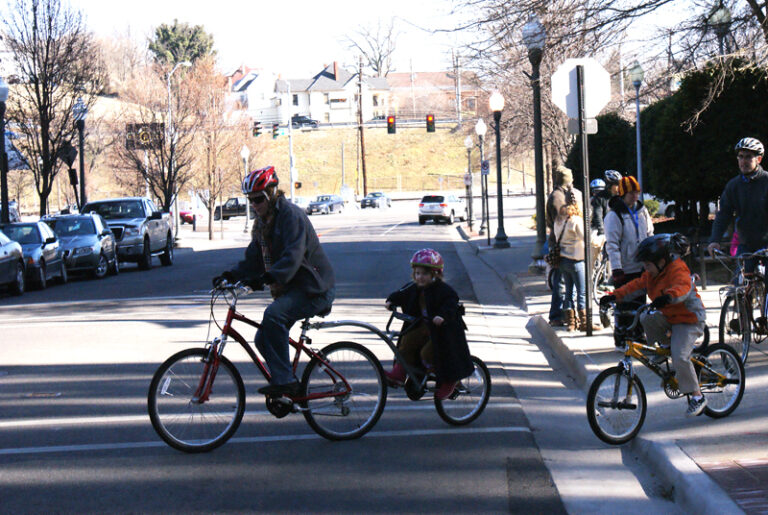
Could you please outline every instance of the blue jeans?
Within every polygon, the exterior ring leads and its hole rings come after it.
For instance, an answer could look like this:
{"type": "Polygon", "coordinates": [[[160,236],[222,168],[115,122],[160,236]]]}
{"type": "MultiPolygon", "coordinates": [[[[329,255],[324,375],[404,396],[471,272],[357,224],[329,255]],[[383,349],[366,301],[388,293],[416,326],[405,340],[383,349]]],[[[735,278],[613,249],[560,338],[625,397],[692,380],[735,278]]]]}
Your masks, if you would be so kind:
{"type": "Polygon", "coordinates": [[[261,328],[257,332],[255,338],[256,347],[264,358],[271,375],[270,383],[278,385],[287,384],[296,381],[291,364],[289,352],[289,331],[296,322],[315,315],[331,307],[333,301],[335,297],[335,289],[332,288],[324,294],[317,296],[310,296],[301,290],[291,290],[276,299],[268,306],[264,312],[261,328]]]}
{"type": "Polygon", "coordinates": [[[559,321],[563,319],[562,309],[563,305],[564,288],[563,285],[560,268],[556,268],[552,270],[552,287],[551,302],[549,314],[549,322],[559,321]]]}
{"type": "Polygon", "coordinates": [[[565,297],[563,303],[563,309],[574,309],[574,285],[576,289],[576,306],[578,310],[586,309],[585,267],[585,260],[578,261],[563,257],[561,257],[560,264],[560,271],[565,284],[565,297]]]}

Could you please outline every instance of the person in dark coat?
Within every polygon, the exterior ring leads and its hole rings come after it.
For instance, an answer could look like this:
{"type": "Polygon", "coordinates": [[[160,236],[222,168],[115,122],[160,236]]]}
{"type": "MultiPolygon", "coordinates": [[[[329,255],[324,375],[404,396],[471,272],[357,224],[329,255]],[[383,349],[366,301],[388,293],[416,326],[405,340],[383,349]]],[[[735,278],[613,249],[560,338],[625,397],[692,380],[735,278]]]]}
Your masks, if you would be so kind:
{"type": "Polygon", "coordinates": [[[332,267],[304,210],[285,198],[284,193],[277,189],[278,179],[273,166],[249,172],[243,181],[242,189],[257,217],[253,225],[251,242],[245,252],[245,258],[233,269],[213,279],[214,287],[224,279],[230,282],[243,281],[252,285],[254,289],[262,289],[264,285],[269,287],[274,300],[264,311],[261,327],[256,333],[255,344],[265,359],[270,373],[270,384],[257,390],[266,396],[297,395],[301,392],[299,383],[294,375],[289,356],[289,330],[299,320],[330,311],[335,295],[335,277],[332,267]]]}
{"type": "MultiPolygon", "coordinates": [[[[442,280],[444,262],[440,254],[432,249],[422,249],[414,254],[411,260],[413,280],[387,297],[385,304],[388,310],[400,306],[404,313],[419,318],[416,322],[404,324],[398,344],[398,350],[408,365],[429,370],[433,368],[437,379],[436,399],[445,399],[452,394],[458,381],[470,375],[474,371],[465,334],[466,327],[461,316],[458,294],[442,280]]],[[[393,369],[385,374],[391,383],[401,385],[406,379],[406,370],[399,362],[395,362],[393,369]]]]}

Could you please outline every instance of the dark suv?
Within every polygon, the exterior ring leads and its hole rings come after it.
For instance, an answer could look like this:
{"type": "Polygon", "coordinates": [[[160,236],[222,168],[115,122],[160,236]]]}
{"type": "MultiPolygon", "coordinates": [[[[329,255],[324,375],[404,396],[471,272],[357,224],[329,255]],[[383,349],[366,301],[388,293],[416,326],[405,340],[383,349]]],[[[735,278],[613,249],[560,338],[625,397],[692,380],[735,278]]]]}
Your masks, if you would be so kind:
{"type": "Polygon", "coordinates": [[[318,121],[303,115],[294,115],[291,119],[291,123],[293,128],[301,128],[305,127],[316,128],[318,127],[318,121]]]}
{"type": "MultiPolygon", "coordinates": [[[[248,204],[246,197],[231,197],[223,204],[223,219],[227,221],[230,217],[241,216],[245,216],[246,211],[248,204]]],[[[216,206],[214,213],[214,220],[220,220],[222,217],[222,206],[216,206]]],[[[255,219],[255,212],[252,207],[250,210],[250,218],[255,219]]]]}

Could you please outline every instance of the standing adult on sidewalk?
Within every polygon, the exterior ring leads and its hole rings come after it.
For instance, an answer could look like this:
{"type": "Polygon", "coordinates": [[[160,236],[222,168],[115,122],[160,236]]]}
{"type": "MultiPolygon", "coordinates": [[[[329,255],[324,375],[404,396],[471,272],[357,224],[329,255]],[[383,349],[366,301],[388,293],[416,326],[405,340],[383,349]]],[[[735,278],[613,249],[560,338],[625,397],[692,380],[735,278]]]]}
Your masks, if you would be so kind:
{"type": "MultiPolygon", "coordinates": [[[[555,187],[547,199],[546,212],[546,224],[549,231],[548,245],[550,250],[557,246],[557,236],[554,232],[554,225],[561,209],[567,205],[568,194],[574,195],[580,207],[581,193],[573,187],[573,178],[571,170],[561,165],[556,168],[554,175],[555,187]]],[[[555,267],[552,272],[552,294],[549,317],[550,326],[566,326],[562,309],[564,292],[563,284],[559,267],[555,267]]]]}
{"type": "Polygon", "coordinates": [[[622,177],[619,183],[618,196],[612,198],[609,202],[610,211],[605,219],[605,225],[606,245],[612,272],[614,287],[617,288],[640,276],[643,270],[643,263],[635,259],[636,252],[640,242],[652,235],[654,230],[652,220],[649,212],[639,199],[641,189],[638,182],[633,176],[622,177]]]}
{"type": "MultiPolygon", "coordinates": [[[[728,226],[735,216],[735,229],[738,234],[737,254],[750,253],[768,246],[768,224],[765,220],[768,216],[768,174],[760,165],[764,152],[763,144],[755,138],[746,137],[740,140],[735,147],[740,174],[727,183],[720,199],[720,208],[716,215],[713,225],[708,248],[711,255],[715,249],[720,249],[720,243],[728,226]]],[[[756,260],[746,260],[745,265],[745,272],[752,272],[756,265],[756,260]]]]}

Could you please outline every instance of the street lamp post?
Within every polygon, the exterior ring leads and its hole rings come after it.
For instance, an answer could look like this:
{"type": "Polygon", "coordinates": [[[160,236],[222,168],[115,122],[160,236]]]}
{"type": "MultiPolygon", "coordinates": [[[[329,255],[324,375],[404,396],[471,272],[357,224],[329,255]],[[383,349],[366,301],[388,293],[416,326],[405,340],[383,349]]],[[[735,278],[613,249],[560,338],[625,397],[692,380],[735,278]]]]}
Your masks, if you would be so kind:
{"type": "Polygon", "coordinates": [[[510,245],[504,227],[503,193],[502,182],[501,155],[501,148],[500,125],[501,115],[504,105],[504,98],[497,90],[489,97],[489,106],[493,114],[496,139],[496,161],[497,183],[497,231],[494,244],[494,248],[508,248],[510,245]]]}
{"type": "MultiPolygon", "coordinates": [[[[487,227],[486,220],[488,215],[487,210],[487,175],[481,174],[481,223],[479,231],[479,235],[484,235],[487,227]]],[[[484,138],[487,131],[487,126],[482,118],[479,118],[475,126],[475,131],[479,139],[480,157],[481,166],[484,160],[484,138]]]]}
{"type": "MultiPolygon", "coordinates": [[[[244,179],[248,173],[248,160],[250,153],[250,151],[246,144],[241,149],[240,155],[243,159],[244,171],[244,179]]],[[[250,209],[250,203],[246,200],[246,205],[245,220],[244,233],[247,233],[248,229],[248,225],[250,209]]]]}
{"type": "Polygon", "coordinates": [[[542,251],[546,238],[546,224],[545,215],[543,149],[541,104],[540,83],[540,67],[546,40],[546,31],[537,16],[533,15],[523,28],[522,33],[524,43],[528,51],[529,60],[532,66],[532,72],[530,76],[533,92],[534,143],[535,161],[536,209],[536,219],[537,235],[536,244],[532,258],[536,261],[543,257],[542,251]]]}
{"type": "Polygon", "coordinates": [[[179,223],[177,197],[176,185],[173,179],[173,167],[175,147],[175,131],[173,126],[172,115],[171,80],[172,75],[180,66],[191,67],[192,63],[188,61],[182,61],[177,63],[169,73],[167,77],[168,113],[167,117],[168,121],[168,126],[166,130],[169,143],[168,178],[172,191],[172,204],[174,208],[174,216],[175,238],[178,238],[178,229],[179,223]]]}
{"type": "Polygon", "coordinates": [[[719,4],[712,9],[707,19],[709,25],[713,27],[718,38],[719,46],[719,52],[721,56],[725,56],[725,39],[729,31],[731,23],[731,13],[727,6],[725,6],[721,0],[719,4]]]}
{"type": "Polygon", "coordinates": [[[0,76],[0,221],[3,223],[10,223],[8,191],[7,177],[8,173],[8,163],[5,142],[5,117],[6,103],[9,92],[8,83],[0,76]]]}
{"type": "Polygon", "coordinates": [[[472,188],[473,184],[471,168],[471,151],[474,144],[471,136],[467,136],[464,142],[467,152],[468,163],[467,174],[467,182],[466,180],[467,187],[468,209],[468,227],[471,233],[473,226],[473,195],[472,188]]]}
{"type": "Polygon", "coordinates": [[[629,77],[635,88],[636,92],[636,144],[637,166],[637,178],[641,191],[643,191],[642,170],[641,143],[640,115],[639,92],[644,76],[644,71],[638,61],[634,61],[631,65],[628,71],[629,77]]]}
{"type": "Polygon", "coordinates": [[[87,107],[80,96],[73,107],[73,114],[76,122],[76,127],[78,131],[79,164],[80,172],[80,209],[87,202],[86,193],[85,175],[84,170],[84,137],[85,121],[87,113],[87,107]]]}

